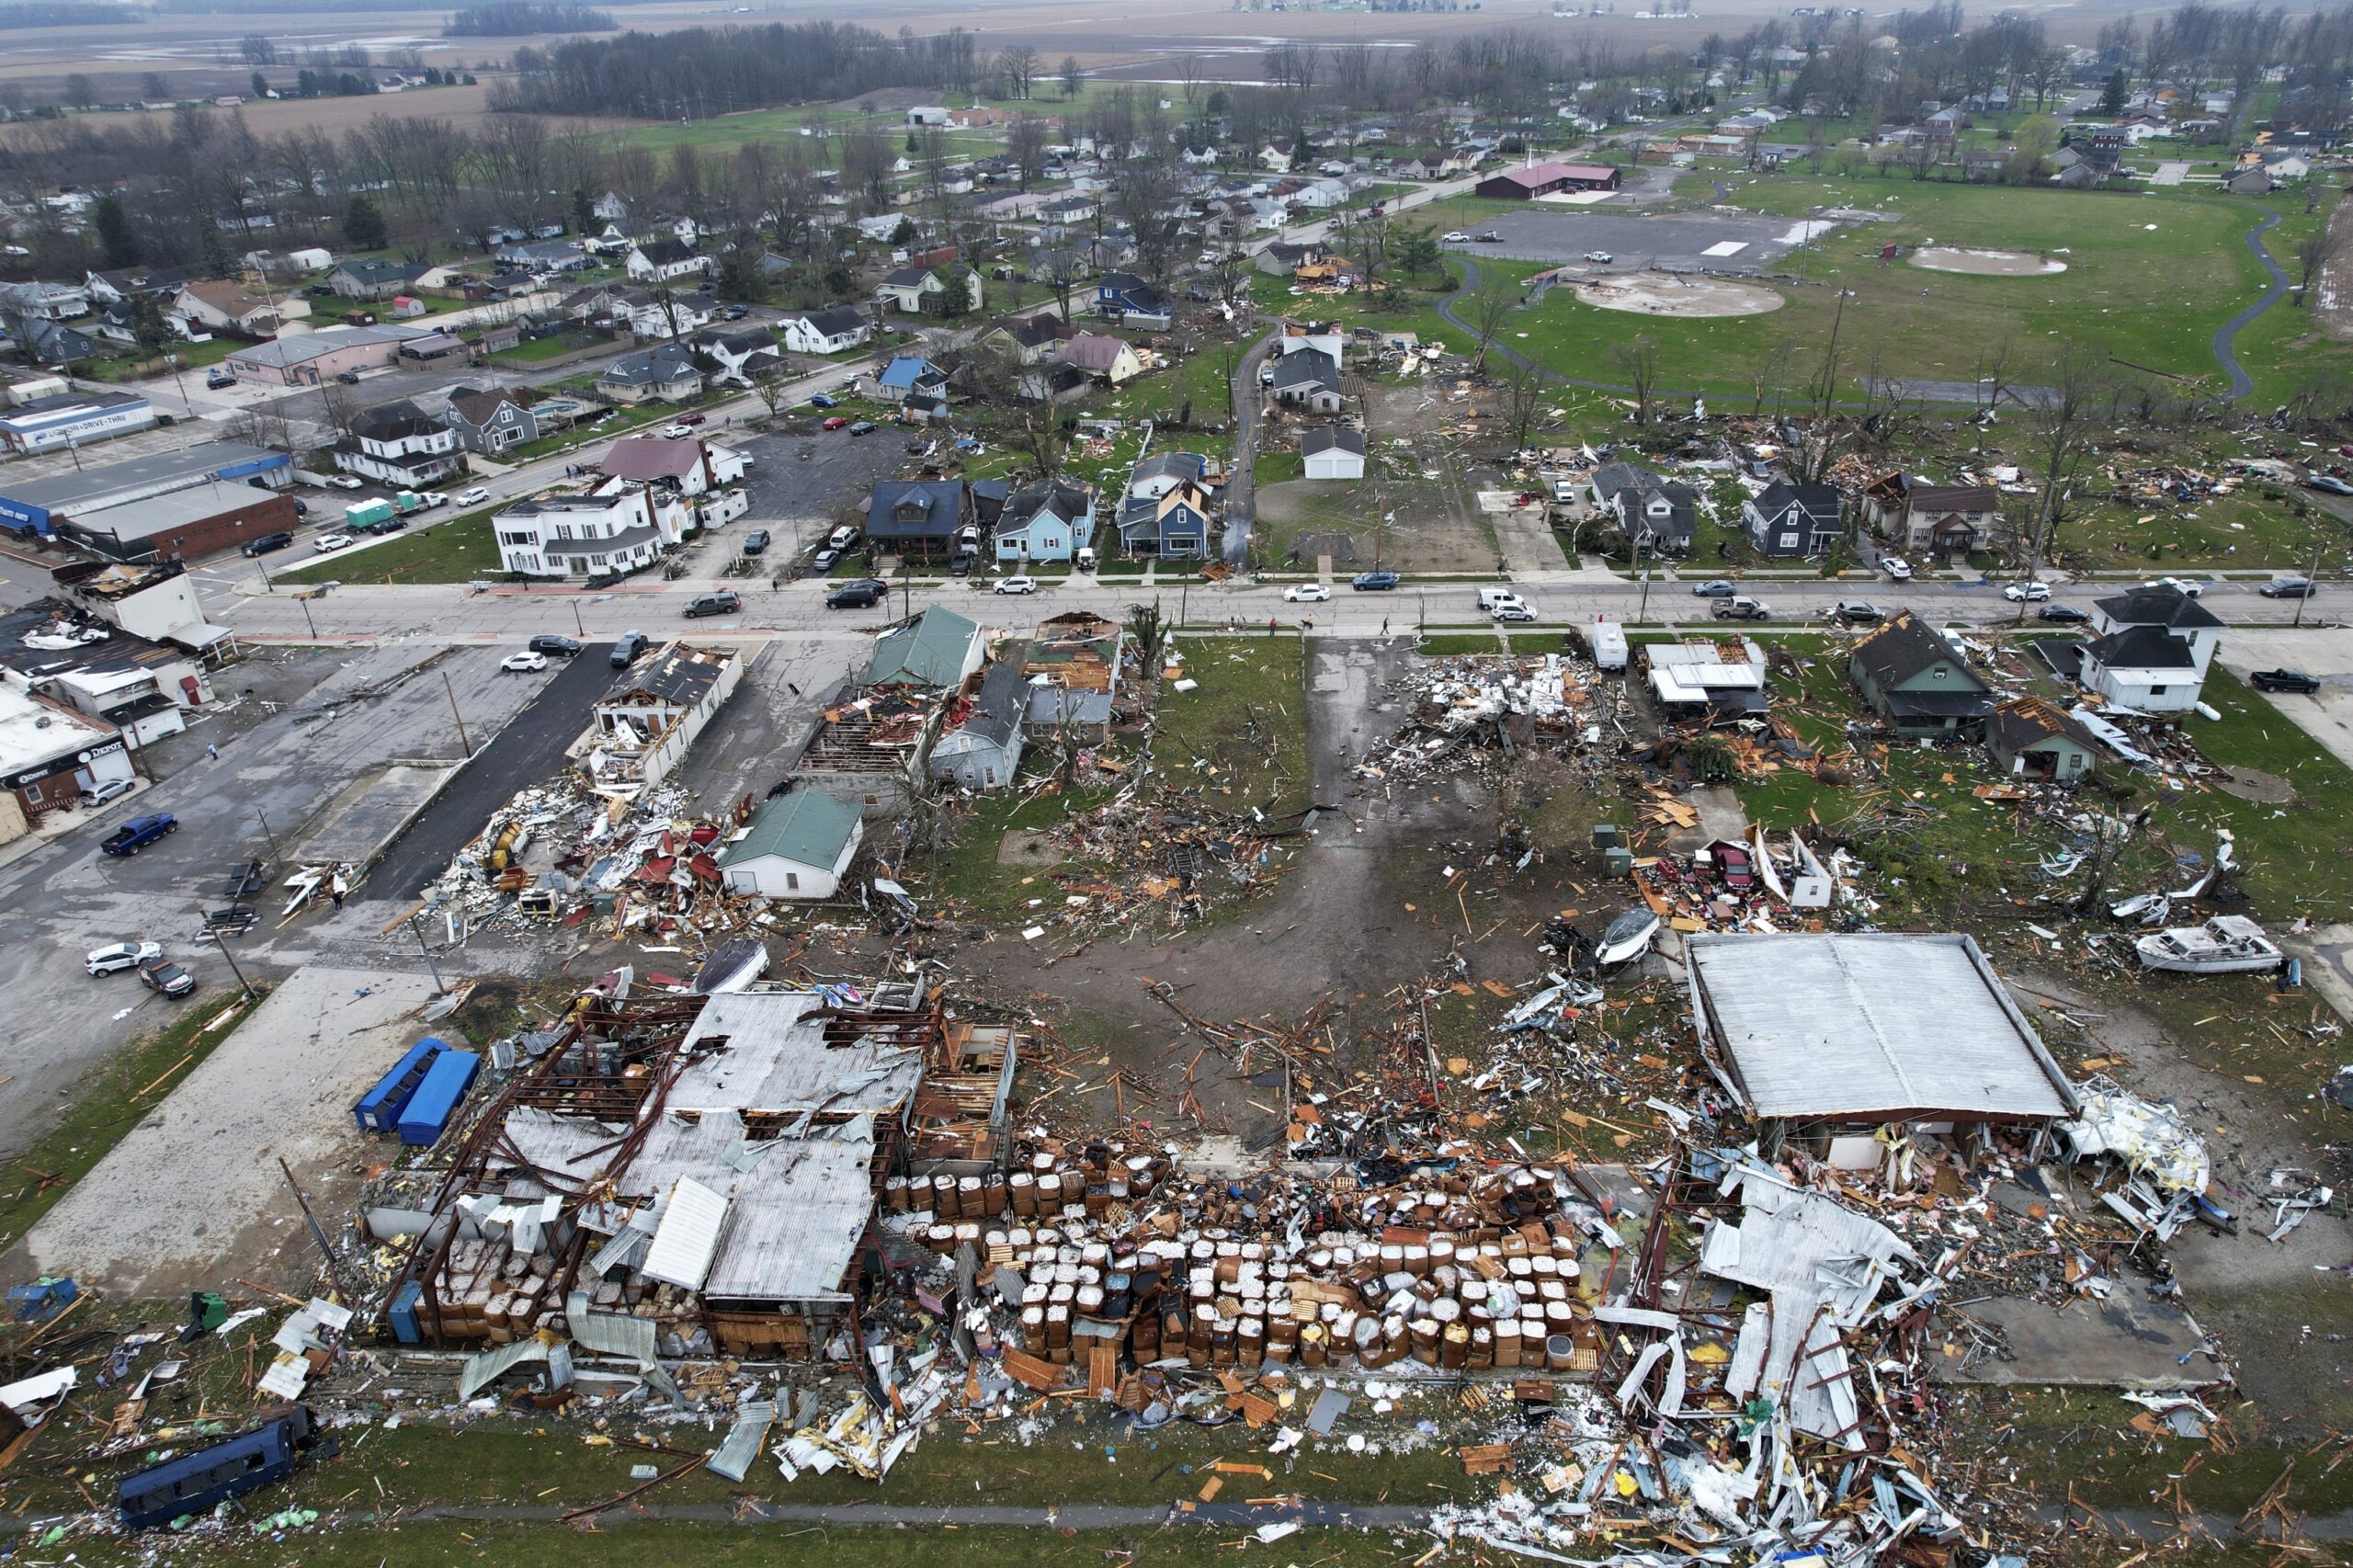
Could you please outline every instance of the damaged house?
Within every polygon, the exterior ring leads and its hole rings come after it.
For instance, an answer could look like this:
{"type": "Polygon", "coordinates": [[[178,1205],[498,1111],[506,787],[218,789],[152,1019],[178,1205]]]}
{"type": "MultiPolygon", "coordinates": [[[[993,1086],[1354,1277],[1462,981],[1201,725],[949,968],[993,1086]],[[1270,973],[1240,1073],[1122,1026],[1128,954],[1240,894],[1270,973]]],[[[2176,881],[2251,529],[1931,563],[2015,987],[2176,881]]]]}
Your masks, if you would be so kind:
{"type": "Polygon", "coordinates": [[[928,753],[946,707],[932,693],[905,686],[849,687],[825,708],[789,777],[795,790],[815,790],[858,806],[864,817],[876,819],[898,816],[920,790],[927,776],[928,753]]]}
{"type": "Polygon", "coordinates": [[[1703,1057],[1761,1131],[1760,1146],[1769,1153],[1794,1141],[1841,1168],[1875,1169],[1889,1152],[1884,1129],[1952,1137],[1995,1125],[2043,1129],[2077,1115],[2077,1099],[2066,1078],[1971,937],[1961,934],[1701,934],[1688,937],[1687,983],[1703,1057]]]}
{"type": "Polygon", "coordinates": [[[1107,741],[1121,695],[1120,675],[1125,645],[1124,628],[1089,611],[1071,611],[1040,622],[1023,655],[1022,671],[1027,688],[1027,724],[1032,736],[1047,736],[1073,728],[1089,744],[1107,741]]]}
{"type": "Polygon", "coordinates": [[[585,765],[595,788],[601,793],[620,793],[630,798],[666,778],[737,686],[745,661],[734,647],[701,646],[678,642],[635,661],[593,706],[593,742],[585,765]]]}
{"type": "Polygon", "coordinates": [[[722,884],[729,892],[790,900],[834,898],[864,838],[861,810],[814,789],[796,789],[761,804],[745,825],[726,838],[716,858],[722,884]]]}
{"type": "Polygon", "coordinates": [[[1647,644],[1642,649],[1653,693],[1664,715],[1676,720],[1703,719],[1713,723],[1764,714],[1770,707],[1766,653],[1755,640],[1745,636],[1688,637],[1673,642],[1647,644]]]}
{"type": "Polygon", "coordinates": [[[933,776],[975,790],[992,790],[1013,782],[1024,750],[1023,720],[1027,687],[1021,669],[1014,663],[995,663],[951,702],[939,736],[932,747],[930,767],[933,776]]]}
{"type": "Polygon", "coordinates": [[[886,1177],[906,1174],[915,1147],[940,1158],[991,1158],[998,1144],[1018,1037],[1003,1029],[973,1050],[977,1028],[949,1018],[943,998],[909,984],[863,989],[757,986],[738,994],[629,1006],[594,1001],[581,1007],[484,1117],[457,1158],[392,1297],[392,1324],[403,1342],[489,1343],[466,1377],[477,1388],[517,1357],[512,1346],[543,1333],[566,1334],[584,1351],[618,1356],[658,1373],[654,1358],[698,1353],[801,1359],[821,1352],[835,1329],[855,1329],[860,1278],[881,1267],[874,1199],[886,1177]],[[918,1105],[918,1094],[934,1070],[949,1088],[918,1105]]]}
{"type": "Polygon", "coordinates": [[[1912,736],[1973,737],[1981,732],[1993,705],[1991,691],[1951,642],[1904,609],[1855,643],[1850,655],[1850,678],[1874,711],[1900,733],[1912,736]]]}
{"type": "Polygon", "coordinates": [[[2219,642],[2222,621],[2198,599],[2171,585],[2151,585],[2095,601],[2092,628],[2097,636],[2083,644],[2080,679],[2085,687],[2108,702],[2150,713],[2187,712],[2200,701],[2203,681],[2219,642]]]}

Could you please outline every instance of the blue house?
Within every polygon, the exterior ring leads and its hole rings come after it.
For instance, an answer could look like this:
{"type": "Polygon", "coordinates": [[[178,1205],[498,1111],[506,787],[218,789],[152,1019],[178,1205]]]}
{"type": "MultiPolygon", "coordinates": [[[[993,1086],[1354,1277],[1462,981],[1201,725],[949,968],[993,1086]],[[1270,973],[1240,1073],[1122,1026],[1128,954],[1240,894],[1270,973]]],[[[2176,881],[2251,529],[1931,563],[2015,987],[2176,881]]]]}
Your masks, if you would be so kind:
{"type": "Polygon", "coordinates": [[[1061,562],[1072,560],[1077,550],[1092,546],[1096,522],[1093,493],[1088,486],[1057,479],[1029,486],[1006,499],[994,534],[1000,560],[1009,562],[1061,562]]]}
{"type": "Polygon", "coordinates": [[[1120,320],[1131,315],[1166,320],[1171,312],[1165,297],[1149,283],[1132,274],[1121,271],[1112,271],[1104,275],[1097,282],[1097,312],[1099,315],[1120,320]]]}
{"type": "Polygon", "coordinates": [[[1191,486],[1180,486],[1157,498],[1131,498],[1121,506],[1119,523],[1122,550],[1131,556],[1154,555],[1182,559],[1205,558],[1211,526],[1206,493],[1191,486]]]}
{"type": "Polygon", "coordinates": [[[919,395],[944,399],[947,388],[947,374],[942,369],[918,354],[894,356],[880,374],[873,378],[873,392],[881,401],[902,404],[919,395]]]}

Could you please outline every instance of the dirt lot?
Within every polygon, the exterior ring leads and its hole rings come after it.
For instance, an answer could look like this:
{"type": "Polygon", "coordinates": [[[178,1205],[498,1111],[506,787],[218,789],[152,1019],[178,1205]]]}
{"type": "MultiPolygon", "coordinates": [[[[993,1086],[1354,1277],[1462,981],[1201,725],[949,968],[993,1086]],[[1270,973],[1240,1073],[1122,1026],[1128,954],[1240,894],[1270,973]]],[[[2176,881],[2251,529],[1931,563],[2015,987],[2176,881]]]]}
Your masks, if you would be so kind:
{"type": "Polygon", "coordinates": [[[2006,251],[1938,246],[1927,246],[1915,251],[1907,259],[1909,265],[1924,269],[1977,276],[2007,277],[2044,276],[2066,271],[2066,264],[2054,259],[2006,251]]]}
{"type": "Polygon", "coordinates": [[[1374,562],[1409,574],[1461,574],[1493,571],[1497,555],[1494,525],[1479,509],[1477,491],[1452,450],[1458,441],[1439,432],[1440,421],[1460,417],[1465,409],[1416,384],[1368,387],[1369,476],[1363,483],[1290,481],[1262,485],[1256,491],[1257,524],[1266,560],[1280,566],[1297,547],[1308,567],[1317,553],[1333,553],[1335,569],[1370,569],[1374,562]],[[1343,537],[1350,551],[1328,550],[1343,537]],[[1381,519],[1392,512],[1396,521],[1383,529],[1381,519]],[[1400,436],[1410,443],[1403,449],[1393,443],[1400,436]]]}

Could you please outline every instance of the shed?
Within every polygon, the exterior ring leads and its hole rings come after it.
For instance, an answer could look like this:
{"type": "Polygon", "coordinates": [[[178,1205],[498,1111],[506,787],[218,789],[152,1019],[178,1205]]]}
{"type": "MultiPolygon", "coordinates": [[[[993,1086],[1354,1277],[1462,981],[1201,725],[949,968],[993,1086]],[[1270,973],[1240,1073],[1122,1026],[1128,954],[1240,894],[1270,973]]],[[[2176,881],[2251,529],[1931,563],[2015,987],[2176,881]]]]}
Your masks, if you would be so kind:
{"type": "Polygon", "coordinates": [[[2098,743],[2080,722],[2040,698],[2028,695],[1995,707],[1987,723],[1987,746],[1999,768],[2007,775],[2023,779],[2067,783],[2077,781],[2090,772],[2100,756],[2098,743]]]}
{"type": "Polygon", "coordinates": [[[1895,1122],[1941,1131],[1967,1124],[2047,1124],[2076,1115],[2078,1104],[2067,1079],[1967,934],[1701,934],[1687,939],[1687,981],[1701,1047],[1711,1067],[1755,1120],[1773,1126],[1768,1147],[1793,1132],[1823,1143],[1834,1163],[1875,1165],[1878,1153],[1857,1147],[1878,1127],[1895,1122]]]}
{"type": "Polygon", "coordinates": [[[762,804],[746,826],[724,845],[717,858],[723,884],[729,891],[785,899],[826,899],[834,896],[864,836],[860,809],[819,790],[801,789],[762,804]]]}

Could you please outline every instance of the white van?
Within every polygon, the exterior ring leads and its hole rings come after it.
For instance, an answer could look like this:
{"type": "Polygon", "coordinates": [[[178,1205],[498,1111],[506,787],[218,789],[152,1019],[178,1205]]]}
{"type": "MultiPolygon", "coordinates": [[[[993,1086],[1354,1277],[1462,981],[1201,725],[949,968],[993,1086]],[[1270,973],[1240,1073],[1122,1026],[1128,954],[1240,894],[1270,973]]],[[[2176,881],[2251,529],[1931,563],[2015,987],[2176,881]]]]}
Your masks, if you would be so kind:
{"type": "Polygon", "coordinates": [[[1500,608],[1526,608],[1524,601],[1514,590],[1501,587],[1483,587],[1479,590],[1478,598],[1481,609],[1493,616],[1500,608]]]}

